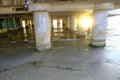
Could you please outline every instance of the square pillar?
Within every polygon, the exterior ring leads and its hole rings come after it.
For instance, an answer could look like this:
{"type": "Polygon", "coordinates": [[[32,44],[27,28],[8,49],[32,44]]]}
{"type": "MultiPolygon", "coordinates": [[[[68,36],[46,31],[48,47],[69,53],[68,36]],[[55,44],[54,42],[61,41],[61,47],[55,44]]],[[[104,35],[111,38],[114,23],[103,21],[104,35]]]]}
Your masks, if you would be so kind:
{"type": "Polygon", "coordinates": [[[2,0],[3,5],[7,5],[7,0],[2,0]]]}
{"type": "Polygon", "coordinates": [[[66,23],[65,30],[66,38],[69,39],[70,39],[70,17],[66,17],[66,23]]]}
{"type": "Polygon", "coordinates": [[[77,18],[77,38],[85,38],[86,37],[86,33],[85,28],[81,23],[82,16],[81,16],[77,18]]]}
{"type": "Polygon", "coordinates": [[[94,20],[94,24],[92,28],[92,33],[90,45],[94,47],[104,47],[106,44],[105,40],[106,42],[106,33],[108,21],[108,12],[103,10],[96,10],[95,12],[94,10],[94,15],[93,16],[94,20]]]}
{"type": "Polygon", "coordinates": [[[34,22],[35,30],[36,44],[36,49],[39,51],[47,49],[50,49],[51,47],[51,38],[50,40],[51,34],[51,23],[49,13],[47,11],[43,11],[39,12],[35,11],[37,12],[34,12],[34,22]]]}
{"type": "Polygon", "coordinates": [[[76,16],[71,16],[70,19],[70,35],[72,39],[76,39],[76,37],[77,25],[76,16]]]}

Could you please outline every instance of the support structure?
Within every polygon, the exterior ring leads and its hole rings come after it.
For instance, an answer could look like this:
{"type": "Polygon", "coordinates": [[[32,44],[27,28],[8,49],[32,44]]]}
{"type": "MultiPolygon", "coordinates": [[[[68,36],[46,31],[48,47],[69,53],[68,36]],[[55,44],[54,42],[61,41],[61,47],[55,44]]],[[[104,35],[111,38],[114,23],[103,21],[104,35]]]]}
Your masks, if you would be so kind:
{"type": "Polygon", "coordinates": [[[94,47],[104,47],[106,44],[105,40],[106,42],[106,33],[108,21],[108,12],[103,10],[97,10],[95,11],[94,12],[94,17],[93,15],[94,20],[94,24],[92,30],[91,42],[90,45],[94,47]]]}
{"type": "MultiPolygon", "coordinates": [[[[95,47],[105,46],[106,33],[107,23],[107,12],[105,11],[109,10],[114,9],[114,3],[112,2],[106,2],[104,3],[102,2],[94,4],[95,3],[90,3],[88,4],[90,5],[85,5],[89,3],[81,3],[74,2],[76,3],[38,3],[30,4],[29,7],[29,11],[33,11],[34,13],[35,30],[36,36],[36,46],[37,50],[41,50],[48,49],[51,47],[51,39],[50,41],[51,32],[49,16],[48,12],[69,12],[73,11],[90,10],[94,10],[94,21],[95,21],[92,33],[91,42],[91,46],[97,46],[95,47]]],[[[72,32],[72,38],[76,38],[76,34],[75,32],[77,29],[76,22],[75,18],[76,19],[74,15],[76,14],[73,14],[71,18],[70,16],[70,22],[69,20],[68,23],[71,22],[70,23],[70,25],[68,24],[68,27],[70,27],[70,29],[72,32]]]]}
{"type": "Polygon", "coordinates": [[[71,38],[76,39],[76,37],[77,25],[75,24],[77,24],[76,20],[76,16],[71,16],[70,19],[70,25],[71,35],[70,33],[71,37],[71,38]]]}
{"type": "Polygon", "coordinates": [[[66,29],[65,30],[67,38],[68,40],[70,37],[70,17],[67,17],[66,20],[66,29]]]}
{"type": "Polygon", "coordinates": [[[36,49],[39,51],[51,48],[51,38],[50,40],[51,32],[51,24],[50,20],[49,13],[45,11],[41,12],[34,12],[34,18],[35,32],[36,36],[35,34],[36,38],[36,49]]]}
{"type": "Polygon", "coordinates": [[[81,25],[81,23],[79,19],[81,19],[81,17],[78,17],[77,20],[77,38],[82,38],[86,36],[85,31],[85,29],[83,25],[81,25]]]}
{"type": "Polygon", "coordinates": [[[106,43],[106,33],[108,21],[108,10],[110,10],[114,8],[114,6],[112,2],[107,2],[105,3],[97,3],[95,6],[94,13],[93,14],[94,24],[92,28],[91,40],[90,45],[94,47],[105,47],[106,43]]]}

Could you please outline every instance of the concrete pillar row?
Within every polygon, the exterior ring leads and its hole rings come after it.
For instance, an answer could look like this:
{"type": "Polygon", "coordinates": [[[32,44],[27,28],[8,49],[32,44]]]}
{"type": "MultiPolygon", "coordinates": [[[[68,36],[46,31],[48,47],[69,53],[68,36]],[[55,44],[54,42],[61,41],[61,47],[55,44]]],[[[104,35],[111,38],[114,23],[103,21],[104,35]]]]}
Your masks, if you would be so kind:
{"type": "Polygon", "coordinates": [[[70,16],[69,20],[70,18],[70,27],[71,35],[70,33],[71,37],[71,38],[76,39],[76,35],[77,27],[76,23],[77,25],[76,16],[72,15],[74,16],[70,16]]]}
{"type": "Polygon", "coordinates": [[[70,17],[66,17],[66,25],[65,30],[67,40],[68,39],[70,39],[70,17]]]}
{"type": "Polygon", "coordinates": [[[60,19],[57,19],[57,27],[60,28],[60,19]]]}
{"type": "Polygon", "coordinates": [[[92,28],[92,32],[91,41],[90,45],[94,47],[104,47],[106,44],[105,40],[106,42],[106,32],[108,21],[108,11],[102,10],[95,10],[93,14],[94,22],[94,24],[92,28]]]}
{"type": "Polygon", "coordinates": [[[2,0],[3,5],[7,5],[7,1],[6,0],[2,0]]]}
{"type": "Polygon", "coordinates": [[[76,31],[77,31],[77,28],[76,23],[77,25],[76,20],[76,16],[71,16],[71,30],[76,31]]]}
{"type": "Polygon", "coordinates": [[[47,11],[43,11],[39,12],[41,11],[37,11],[35,12],[34,13],[34,21],[35,29],[36,43],[36,49],[39,51],[51,48],[51,38],[50,40],[51,34],[51,23],[49,13],[47,11]]]}
{"type": "Polygon", "coordinates": [[[70,17],[67,17],[66,21],[66,25],[69,30],[70,28],[70,17]]]}
{"type": "Polygon", "coordinates": [[[78,17],[77,20],[77,38],[82,38],[86,36],[86,34],[85,29],[83,25],[81,25],[81,23],[79,19],[81,19],[81,17],[78,17]]]}

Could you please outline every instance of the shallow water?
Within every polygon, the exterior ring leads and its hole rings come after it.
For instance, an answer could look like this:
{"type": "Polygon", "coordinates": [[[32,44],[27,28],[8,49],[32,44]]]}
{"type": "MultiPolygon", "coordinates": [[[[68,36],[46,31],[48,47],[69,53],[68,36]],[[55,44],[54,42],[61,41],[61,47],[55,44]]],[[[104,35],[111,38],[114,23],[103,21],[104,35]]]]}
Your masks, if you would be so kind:
{"type": "Polygon", "coordinates": [[[120,27],[119,23],[120,19],[119,21],[120,17],[120,16],[115,16],[113,17],[109,17],[108,20],[108,27],[106,39],[106,45],[107,43],[106,48],[109,48],[120,49],[120,27]]]}

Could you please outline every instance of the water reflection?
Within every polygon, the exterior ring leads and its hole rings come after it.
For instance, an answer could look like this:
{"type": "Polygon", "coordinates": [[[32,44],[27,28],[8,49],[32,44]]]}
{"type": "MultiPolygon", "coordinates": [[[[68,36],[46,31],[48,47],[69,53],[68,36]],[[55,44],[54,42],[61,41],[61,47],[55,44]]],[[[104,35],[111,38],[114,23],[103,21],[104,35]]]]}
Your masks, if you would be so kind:
{"type": "Polygon", "coordinates": [[[111,16],[113,17],[109,17],[108,20],[108,25],[107,36],[106,41],[107,45],[106,48],[111,48],[120,49],[120,27],[119,29],[120,25],[119,23],[120,19],[120,16],[111,16]]]}

